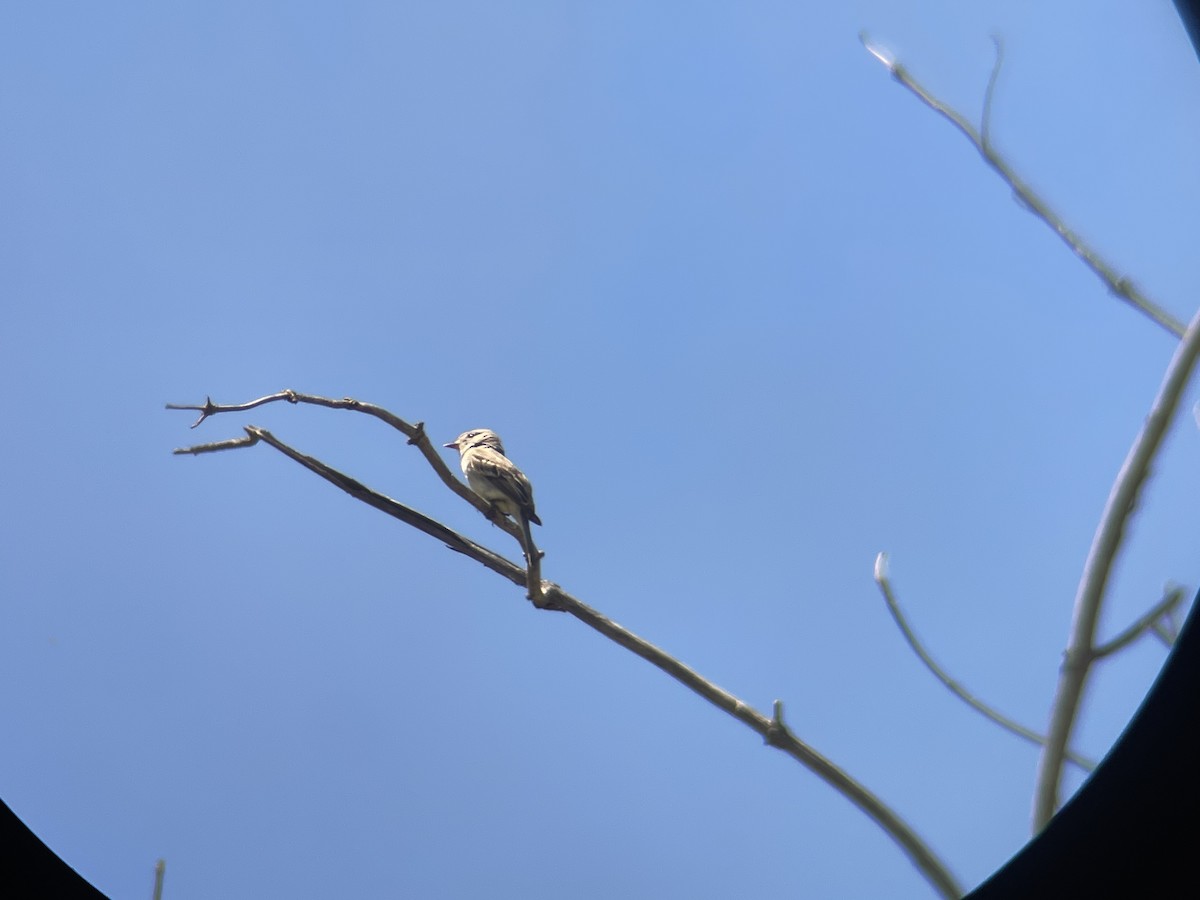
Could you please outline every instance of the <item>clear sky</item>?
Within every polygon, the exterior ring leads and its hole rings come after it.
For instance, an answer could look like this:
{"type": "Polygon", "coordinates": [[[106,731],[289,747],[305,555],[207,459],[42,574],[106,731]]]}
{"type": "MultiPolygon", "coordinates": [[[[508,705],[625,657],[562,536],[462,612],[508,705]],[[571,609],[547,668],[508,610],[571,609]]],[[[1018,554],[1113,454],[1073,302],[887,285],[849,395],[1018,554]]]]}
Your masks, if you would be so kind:
{"type": "MultiPolygon", "coordinates": [[[[977,716],[933,680],[903,643],[871,579],[875,554],[888,550],[896,589],[916,628],[951,673],[1014,718],[1044,728],[1080,571],[1109,487],[1155,393],[1175,340],[1113,297],[1006,189],[958,134],[896,84],[857,40],[864,27],[937,93],[977,119],[997,31],[1008,48],[994,103],[994,142],[1056,209],[1149,294],[1186,321],[1200,296],[1193,241],[1200,230],[1200,67],[1169,2],[382,3],[8,3],[0,13],[0,374],[5,389],[0,457],[0,797],[82,875],[116,899],[149,897],[155,858],[165,857],[167,898],[336,897],[929,897],[929,888],[889,839],[841,796],[728,717],[567,616],[532,611],[520,589],[331,488],[266,446],[200,458],[171,456],[173,447],[236,436],[252,423],[515,559],[517,546],[444,488],[397,434],[362,415],[281,405],[203,423],[163,403],[242,402],[284,388],[380,403],[446,442],[470,426],[494,427],[535,484],[547,576],[763,711],[783,698],[794,730],[901,812],[968,886],[982,880],[1026,841],[1037,751],[977,716]]],[[[1159,597],[1164,582],[1200,580],[1194,523],[1200,433],[1185,414],[1165,449],[1115,577],[1100,631],[1111,636],[1159,597]]],[[[1089,692],[1076,747],[1097,757],[1118,737],[1165,657],[1150,639],[1103,666],[1089,692]]]]}

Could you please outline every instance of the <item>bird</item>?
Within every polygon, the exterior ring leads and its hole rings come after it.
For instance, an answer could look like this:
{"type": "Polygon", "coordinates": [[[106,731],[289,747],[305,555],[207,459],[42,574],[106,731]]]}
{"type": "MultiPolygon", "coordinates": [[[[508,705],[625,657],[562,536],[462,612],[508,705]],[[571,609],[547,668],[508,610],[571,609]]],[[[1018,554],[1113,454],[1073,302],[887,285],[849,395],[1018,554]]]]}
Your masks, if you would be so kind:
{"type": "Polygon", "coordinates": [[[542,524],[535,510],[532,488],[529,479],[507,458],[500,437],[491,429],[477,428],[462,433],[453,441],[442,446],[459,451],[461,468],[471,489],[502,513],[513,518],[520,525],[524,539],[524,547],[527,558],[534,552],[529,523],[542,524]]]}

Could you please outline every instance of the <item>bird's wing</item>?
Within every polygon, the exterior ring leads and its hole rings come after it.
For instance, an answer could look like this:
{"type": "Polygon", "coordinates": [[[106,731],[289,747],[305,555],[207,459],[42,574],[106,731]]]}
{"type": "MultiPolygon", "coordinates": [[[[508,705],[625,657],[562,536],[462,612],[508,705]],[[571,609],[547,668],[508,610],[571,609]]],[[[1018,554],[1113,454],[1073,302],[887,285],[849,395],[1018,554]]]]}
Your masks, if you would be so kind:
{"type": "Polygon", "coordinates": [[[484,478],[498,491],[513,501],[528,520],[537,524],[542,524],[535,511],[531,485],[527,477],[506,457],[489,448],[480,447],[475,449],[477,473],[484,478]]]}

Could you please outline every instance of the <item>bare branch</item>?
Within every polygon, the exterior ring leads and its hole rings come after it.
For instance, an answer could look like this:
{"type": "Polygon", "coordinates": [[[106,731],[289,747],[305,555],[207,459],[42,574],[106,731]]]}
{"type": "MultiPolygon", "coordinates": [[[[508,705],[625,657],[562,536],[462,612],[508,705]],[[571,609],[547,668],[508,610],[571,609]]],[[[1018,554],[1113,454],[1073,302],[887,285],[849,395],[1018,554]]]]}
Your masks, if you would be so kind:
{"type": "Polygon", "coordinates": [[[301,453],[280,440],[264,429],[247,425],[246,431],[359,500],[443,542],[447,547],[473,559],[518,585],[526,584],[525,572],[521,567],[488,549],[466,538],[438,522],[400,503],[374,491],[354,479],[314,458],[301,453]]]}
{"type": "Polygon", "coordinates": [[[1185,595],[1184,588],[1176,587],[1169,591],[1159,602],[1114,638],[1093,650],[1093,658],[1097,660],[1117,652],[1135,641],[1140,637],[1153,629],[1155,625],[1181,602],[1185,595]]]}
{"type": "Polygon", "coordinates": [[[908,825],[890,807],[829,760],[795,736],[783,721],[781,700],[774,701],[773,717],[769,718],[654,645],[644,640],[561,590],[558,586],[546,583],[547,597],[593,629],[655,666],[694,692],[761,735],[766,743],[788,754],[848,799],[880,826],[905,853],[933,887],[945,898],[961,898],[963,890],[945,865],[908,825]]]}
{"type": "Polygon", "coordinates": [[[932,110],[946,119],[968,139],[986,162],[1010,187],[1019,203],[1052,228],[1077,257],[1103,281],[1111,292],[1149,317],[1163,328],[1179,338],[1185,332],[1183,323],[1144,295],[1128,278],[1122,276],[1061,219],[1031,187],[1018,177],[1007,162],[991,145],[989,133],[992,96],[1002,61],[1002,45],[996,37],[997,58],[990,77],[985,97],[982,134],[961,114],[938,99],[912,77],[908,70],[886,51],[871,42],[865,33],[860,33],[860,39],[868,51],[888,68],[893,77],[932,110]]]}
{"type": "MultiPolygon", "coordinates": [[[[944,670],[932,657],[924,647],[908,623],[896,599],[887,571],[887,555],[881,552],[876,559],[874,577],[892,616],[908,644],[928,670],[953,693],[974,709],[990,720],[1023,739],[1038,746],[1044,745],[1046,737],[1006,716],[974,696],[944,670]]],[[[1097,762],[1079,754],[1067,752],[1067,760],[1086,771],[1093,771],[1097,762]]]]}
{"type": "MultiPolygon", "coordinates": [[[[292,404],[302,403],[360,412],[376,417],[407,436],[409,444],[417,446],[443,483],[474,506],[493,523],[518,540],[522,547],[526,560],[528,598],[540,607],[543,600],[540,589],[541,581],[541,558],[544,554],[535,547],[525,548],[521,528],[455,477],[425,433],[423,421],[412,425],[381,407],[350,398],[335,399],[299,393],[288,389],[243,404],[217,405],[208,397],[203,405],[166,404],[167,409],[200,411],[200,415],[191,427],[195,428],[208,417],[221,413],[246,411],[272,402],[285,401],[292,404]]],[[[227,449],[226,442],[176,450],[177,453],[196,453],[227,449]]],[[[237,443],[230,446],[244,446],[246,443],[237,443]]]]}
{"type": "Polygon", "coordinates": [[[1141,487],[1175,412],[1200,352],[1200,312],[1196,313],[1176,349],[1143,427],[1131,447],[1112,488],[1087,557],[1075,600],[1069,639],[1056,690],[1047,737],[1039,762],[1033,812],[1033,830],[1038,831],[1046,825],[1058,807],[1062,765],[1081,701],[1090,666],[1096,658],[1095,635],[1099,614],[1111,568],[1121,545],[1126,522],[1136,507],[1141,487]]]}
{"type": "MultiPolygon", "coordinates": [[[[943,898],[960,898],[964,891],[949,870],[908,824],[881,800],[830,761],[796,737],[783,722],[781,701],[774,701],[774,715],[770,719],[670,655],[599,613],[549,581],[540,581],[537,591],[545,608],[565,611],[617,644],[639,656],[761,735],[766,743],[787,753],[856,805],[886,832],[943,898]]],[[[420,530],[520,586],[529,586],[525,571],[512,562],[462,536],[438,522],[376,492],[318,460],[297,451],[260,427],[246,426],[249,438],[186,449],[177,452],[201,452],[249,445],[261,440],[357,499],[420,530]]],[[[322,405],[365,410],[369,405],[347,400],[322,405]]],[[[205,405],[212,408],[201,417],[236,409],[232,407],[217,407],[209,402],[205,405]]],[[[289,398],[279,394],[258,402],[289,398]]],[[[527,555],[536,558],[539,554],[532,546],[527,555]]],[[[174,406],[170,408],[205,409],[201,407],[174,406]]]]}
{"type": "Polygon", "coordinates": [[[199,426],[209,416],[222,412],[246,411],[268,403],[283,400],[293,403],[298,402],[296,394],[289,390],[285,390],[273,395],[268,395],[243,404],[232,406],[221,406],[213,403],[210,396],[206,396],[205,404],[199,406],[195,405],[166,404],[166,409],[177,410],[198,410],[200,414],[190,427],[193,429],[199,426]]]}
{"type": "MultiPolygon", "coordinates": [[[[423,421],[411,424],[379,406],[349,398],[336,399],[301,393],[288,389],[243,404],[227,405],[214,404],[207,396],[204,405],[165,404],[168,410],[199,410],[201,415],[190,427],[195,428],[208,417],[222,413],[246,411],[271,402],[285,401],[292,404],[308,404],[363,413],[379,419],[404,434],[408,444],[416,446],[442,482],[479,511],[495,525],[520,542],[521,529],[456,477],[425,433],[423,421]]],[[[222,443],[178,449],[175,453],[197,453],[228,448],[222,443]]]]}
{"type": "Polygon", "coordinates": [[[227,440],[189,446],[190,447],[177,448],[172,451],[174,455],[197,455],[252,446],[259,440],[255,435],[251,434],[246,437],[229,439],[227,440]]]}

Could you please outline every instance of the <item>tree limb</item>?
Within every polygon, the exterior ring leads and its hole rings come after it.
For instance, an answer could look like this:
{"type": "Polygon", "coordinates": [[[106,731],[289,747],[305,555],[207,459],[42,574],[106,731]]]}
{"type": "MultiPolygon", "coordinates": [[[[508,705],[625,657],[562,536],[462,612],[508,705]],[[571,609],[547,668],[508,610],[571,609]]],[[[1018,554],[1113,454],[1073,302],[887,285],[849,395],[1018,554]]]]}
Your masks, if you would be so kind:
{"type": "MultiPolygon", "coordinates": [[[[894,57],[860,33],[865,48],[888,68],[893,77],[932,110],[947,120],[969,140],[988,165],[1010,186],[1017,201],[1054,230],[1075,255],[1104,282],[1110,291],[1181,339],[1145,425],[1131,449],[1113,487],[1087,559],[1075,601],[1071,631],[1065,660],[1061,669],[1049,726],[1039,762],[1032,817],[1035,832],[1045,825],[1058,807],[1061,772],[1091,663],[1096,659],[1095,630],[1107,579],[1122,538],[1124,526],[1200,350],[1200,312],[1185,329],[1182,322],[1149,299],[1082,240],[1015,172],[991,144],[989,123],[995,85],[1003,61],[1002,46],[996,38],[997,55],[985,93],[982,124],[978,131],[964,116],[932,95],[894,57]]],[[[1157,621],[1150,627],[1161,636],[1162,630],[1157,621]]]]}
{"type": "Polygon", "coordinates": [[[260,441],[269,445],[362,502],[391,516],[444,543],[448,548],[471,558],[519,585],[524,585],[526,581],[524,570],[513,562],[466,538],[438,522],[394,500],[376,492],[354,479],[316,459],[302,453],[277,438],[267,430],[251,425],[245,427],[248,437],[175,449],[174,454],[198,454],[252,446],[260,441]]]}
{"type": "Polygon", "coordinates": [[[935,97],[910,74],[907,68],[893,58],[887,51],[871,42],[864,32],[858,35],[868,52],[886,66],[893,77],[932,110],[954,125],[971,143],[989,166],[1008,184],[1018,202],[1046,224],[1058,235],[1077,257],[1102,280],[1112,293],[1143,313],[1176,337],[1181,337],[1185,331],[1183,323],[1144,295],[1128,278],[1122,276],[1059,217],[1038,194],[1016,174],[1008,163],[993,147],[990,140],[990,119],[992,95],[1003,60],[1002,46],[998,38],[994,37],[997,53],[986,91],[981,129],[977,130],[963,115],[935,97]]]}
{"type": "MultiPolygon", "coordinates": [[[[223,413],[246,411],[269,403],[283,401],[293,404],[308,404],[363,413],[379,419],[405,435],[409,444],[417,447],[440,480],[453,491],[472,505],[493,523],[520,542],[522,529],[468,487],[454,475],[425,433],[423,422],[409,423],[382,407],[350,398],[333,399],[285,389],[243,404],[227,405],[214,404],[208,396],[204,405],[166,404],[166,409],[199,411],[200,415],[190,427],[194,429],[209,417],[223,413]]],[[[218,443],[174,450],[175,454],[209,452],[226,448],[218,443]]],[[[234,439],[244,442],[248,439],[234,439]]]]}
{"type": "MultiPolygon", "coordinates": [[[[783,721],[783,704],[777,700],[770,718],[707,679],[672,656],[573,597],[556,584],[542,580],[539,588],[547,608],[565,611],[604,636],[642,658],[763,737],[765,743],[787,753],[853,803],[885,831],[943,898],[960,898],[964,891],[946,866],[905,821],[886,804],[825,757],[796,737],[783,721]]],[[[259,442],[266,443],[357,499],[420,530],[519,585],[527,585],[526,573],[516,564],[462,536],[442,524],[376,492],[318,460],[297,451],[261,427],[246,426],[247,438],[176,449],[175,454],[196,454],[251,446],[259,442]]],[[[201,410],[200,421],[218,412],[242,411],[275,400],[316,403],[328,407],[370,412],[408,434],[405,428],[415,428],[380,408],[348,399],[337,401],[287,391],[238,406],[217,406],[207,399],[204,406],[171,405],[167,408],[201,410]]],[[[446,468],[435,452],[436,463],[446,468]]]]}
{"type": "MultiPolygon", "coordinates": [[[[975,697],[945,671],[932,657],[924,647],[908,623],[895,597],[887,572],[887,555],[880,552],[875,563],[874,577],[892,616],[908,644],[928,670],[953,693],[978,712],[1010,732],[1035,745],[1042,746],[1046,740],[1044,736],[1006,716],[975,697]]],[[[1089,773],[1096,767],[1095,761],[1073,752],[1067,752],[1066,759],[1089,773]]]]}
{"type": "Polygon", "coordinates": [[[1043,828],[1058,808],[1062,767],[1091,665],[1096,660],[1095,633],[1109,575],[1122,541],[1125,525],[1136,506],[1140,490],[1181,398],[1200,351],[1200,314],[1199,310],[1190,323],[1171,360],[1143,427],[1131,447],[1111,490],[1085,563],[1075,600],[1068,643],[1059,676],[1047,737],[1039,762],[1033,808],[1033,825],[1035,832],[1043,828]]]}

